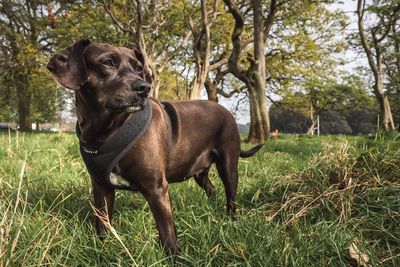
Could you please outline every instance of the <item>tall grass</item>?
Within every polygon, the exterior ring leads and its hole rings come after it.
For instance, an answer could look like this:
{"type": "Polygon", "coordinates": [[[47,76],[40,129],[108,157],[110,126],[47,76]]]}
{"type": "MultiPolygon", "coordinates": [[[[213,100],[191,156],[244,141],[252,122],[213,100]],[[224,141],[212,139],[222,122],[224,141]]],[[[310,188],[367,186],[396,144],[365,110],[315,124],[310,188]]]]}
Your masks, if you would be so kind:
{"type": "Polygon", "coordinates": [[[117,193],[113,225],[104,242],[97,239],[93,225],[94,215],[89,179],[79,155],[76,139],[73,134],[21,134],[2,132],[0,136],[0,266],[167,266],[171,265],[194,266],[344,266],[349,265],[372,266],[400,266],[400,143],[398,136],[373,138],[328,136],[324,137],[284,136],[276,141],[267,143],[261,151],[252,158],[240,160],[237,202],[239,209],[235,220],[225,214],[225,199],[222,185],[214,169],[210,175],[218,190],[218,197],[208,200],[201,189],[192,181],[171,185],[170,190],[177,230],[180,242],[181,254],[176,262],[166,256],[159,245],[153,217],[146,202],[140,194],[121,191],[117,193]]]}

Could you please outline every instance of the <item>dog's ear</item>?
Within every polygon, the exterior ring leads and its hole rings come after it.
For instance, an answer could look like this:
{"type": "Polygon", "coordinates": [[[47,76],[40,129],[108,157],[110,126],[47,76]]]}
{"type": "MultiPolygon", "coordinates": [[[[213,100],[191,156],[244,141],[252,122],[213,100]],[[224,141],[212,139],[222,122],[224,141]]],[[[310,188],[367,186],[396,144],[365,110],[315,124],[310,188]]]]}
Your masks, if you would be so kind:
{"type": "Polygon", "coordinates": [[[47,67],[52,73],[58,82],[65,87],[73,90],[77,90],[87,81],[88,77],[86,66],[83,55],[84,49],[90,44],[89,40],[84,39],[76,42],[72,45],[61,52],[54,55],[49,61],[47,67]]]}
{"type": "Polygon", "coordinates": [[[151,84],[153,80],[152,77],[151,72],[149,68],[148,64],[146,64],[145,59],[143,55],[137,48],[133,49],[136,58],[143,66],[143,79],[150,84],[151,84]]]}

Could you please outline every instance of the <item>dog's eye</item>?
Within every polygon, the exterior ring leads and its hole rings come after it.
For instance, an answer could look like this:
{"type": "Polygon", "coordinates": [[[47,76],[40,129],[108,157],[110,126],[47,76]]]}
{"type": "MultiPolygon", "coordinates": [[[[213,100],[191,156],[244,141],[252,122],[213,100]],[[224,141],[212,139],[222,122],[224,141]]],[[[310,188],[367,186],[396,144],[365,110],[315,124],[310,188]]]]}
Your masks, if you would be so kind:
{"type": "Polygon", "coordinates": [[[102,64],[108,67],[115,67],[115,66],[112,60],[110,59],[104,59],[106,60],[102,61],[102,64]]]}
{"type": "Polygon", "coordinates": [[[138,72],[143,72],[144,67],[141,63],[137,63],[134,68],[135,71],[138,72]]]}

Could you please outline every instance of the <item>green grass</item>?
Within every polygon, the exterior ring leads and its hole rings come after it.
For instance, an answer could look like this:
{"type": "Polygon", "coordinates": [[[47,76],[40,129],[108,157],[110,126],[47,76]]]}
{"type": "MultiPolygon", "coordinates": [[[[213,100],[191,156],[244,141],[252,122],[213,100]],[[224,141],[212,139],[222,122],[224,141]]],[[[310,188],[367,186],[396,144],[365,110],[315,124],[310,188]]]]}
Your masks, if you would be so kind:
{"type": "MultiPolygon", "coordinates": [[[[374,138],[329,136],[315,137],[284,135],[275,142],[268,142],[255,157],[239,160],[239,187],[237,196],[238,214],[234,221],[225,214],[225,199],[222,185],[214,168],[211,174],[211,179],[217,187],[218,193],[215,199],[207,200],[205,193],[192,181],[170,185],[170,192],[181,250],[179,262],[174,264],[164,253],[159,244],[153,218],[143,197],[137,193],[118,191],[113,222],[116,234],[109,233],[104,241],[100,241],[95,234],[90,181],[79,154],[77,140],[73,134],[28,134],[0,132],[0,266],[166,266],[170,265],[193,266],[349,266],[358,262],[356,258],[367,257],[369,266],[400,266],[400,142],[398,136],[374,138]],[[357,246],[356,255],[350,256],[349,246],[357,246]]],[[[250,148],[248,144],[243,144],[243,148],[250,148]]]]}

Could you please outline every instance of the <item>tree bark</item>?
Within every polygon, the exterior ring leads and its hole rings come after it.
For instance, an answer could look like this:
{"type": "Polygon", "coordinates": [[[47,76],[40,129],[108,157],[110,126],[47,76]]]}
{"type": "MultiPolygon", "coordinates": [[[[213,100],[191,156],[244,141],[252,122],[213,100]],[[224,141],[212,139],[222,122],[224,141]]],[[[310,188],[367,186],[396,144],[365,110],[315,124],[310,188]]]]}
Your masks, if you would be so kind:
{"type": "MultiPolygon", "coordinates": [[[[261,125],[258,127],[260,128],[259,137],[263,141],[269,138],[270,127],[269,120],[269,115],[267,105],[265,92],[266,86],[266,72],[265,47],[264,20],[261,0],[254,0],[253,3],[253,7],[254,17],[253,21],[254,31],[254,51],[255,67],[254,78],[255,84],[254,88],[256,92],[257,106],[257,111],[256,115],[261,117],[256,119],[261,125]]],[[[274,17],[274,0],[271,3],[271,9],[268,17],[267,18],[271,16],[272,13],[274,17]]],[[[271,23],[272,25],[273,17],[271,23]]],[[[252,136],[249,136],[250,139],[252,136]]]]}
{"type": "Polygon", "coordinates": [[[383,80],[382,74],[381,74],[376,77],[375,76],[374,93],[375,95],[379,104],[380,110],[380,115],[381,119],[380,128],[382,128],[382,127],[386,130],[396,129],[395,128],[394,122],[393,118],[390,105],[389,100],[387,96],[384,92],[383,84],[383,80]]]}
{"type": "Polygon", "coordinates": [[[263,123],[263,117],[262,112],[260,108],[257,94],[257,90],[251,84],[247,87],[249,88],[250,100],[250,113],[251,111],[250,128],[249,135],[247,141],[251,143],[256,143],[265,141],[268,137],[265,135],[266,131],[265,126],[263,123]]]}
{"type": "Polygon", "coordinates": [[[218,94],[217,96],[218,89],[218,85],[213,82],[209,77],[207,77],[204,84],[205,86],[208,97],[208,100],[215,101],[213,102],[218,102],[218,94]]]}
{"type": "Polygon", "coordinates": [[[311,118],[311,124],[307,131],[307,135],[313,135],[317,122],[318,114],[314,113],[311,117],[310,120],[311,118]]]}

